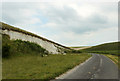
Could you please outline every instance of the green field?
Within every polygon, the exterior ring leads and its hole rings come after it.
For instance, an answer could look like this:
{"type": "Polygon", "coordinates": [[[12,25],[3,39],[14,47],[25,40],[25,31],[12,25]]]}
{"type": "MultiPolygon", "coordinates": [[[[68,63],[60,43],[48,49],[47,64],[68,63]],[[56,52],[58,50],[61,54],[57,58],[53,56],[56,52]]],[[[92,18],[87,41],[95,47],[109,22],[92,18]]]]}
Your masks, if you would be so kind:
{"type": "Polygon", "coordinates": [[[3,70],[2,75],[3,79],[48,79],[46,80],[52,79],[69,70],[70,69],[83,62],[91,56],[92,55],[84,54],[74,54],[60,55],[62,54],[56,55],[49,55],[44,57],[38,56],[36,54],[36,56],[25,54],[28,56],[25,56],[13,58],[6,59],[6,58],[3,59],[2,72],[3,70]]]}
{"type": "Polygon", "coordinates": [[[100,50],[102,51],[86,51],[92,53],[105,54],[118,55],[119,55],[119,54],[118,50],[114,50],[104,51],[100,50]]]}

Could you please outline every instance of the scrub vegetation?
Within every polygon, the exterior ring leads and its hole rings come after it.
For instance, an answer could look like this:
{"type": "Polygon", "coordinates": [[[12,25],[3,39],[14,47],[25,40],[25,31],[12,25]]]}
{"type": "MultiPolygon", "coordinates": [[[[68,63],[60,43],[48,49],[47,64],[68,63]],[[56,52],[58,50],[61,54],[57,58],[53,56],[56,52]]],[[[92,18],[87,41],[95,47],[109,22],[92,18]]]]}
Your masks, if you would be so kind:
{"type": "Polygon", "coordinates": [[[45,49],[38,45],[34,43],[32,43],[28,41],[14,40],[10,40],[10,37],[8,35],[4,34],[2,36],[2,57],[5,58],[11,58],[17,56],[23,56],[27,54],[32,55],[30,54],[34,55],[38,55],[43,56],[43,54],[48,54],[48,53],[45,49]]]}

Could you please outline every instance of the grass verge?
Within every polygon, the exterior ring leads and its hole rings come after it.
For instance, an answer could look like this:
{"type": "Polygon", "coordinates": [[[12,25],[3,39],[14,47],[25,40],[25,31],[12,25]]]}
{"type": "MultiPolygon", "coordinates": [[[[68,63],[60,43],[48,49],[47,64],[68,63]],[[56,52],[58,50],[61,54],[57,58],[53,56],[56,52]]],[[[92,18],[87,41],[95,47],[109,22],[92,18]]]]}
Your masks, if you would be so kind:
{"type": "Polygon", "coordinates": [[[14,58],[10,58],[8,59],[4,58],[2,61],[3,61],[2,70],[2,75],[3,79],[43,79],[48,80],[53,79],[63,73],[74,67],[79,64],[83,62],[90,57],[91,57],[91,55],[85,54],[76,54],[60,55],[49,55],[45,57],[29,55],[27,53],[27,56],[18,57],[14,58]]]}
{"type": "Polygon", "coordinates": [[[81,51],[81,52],[94,53],[103,54],[116,55],[116,56],[120,55],[118,51],[119,50],[110,50],[106,51],[81,51]]]}
{"type": "Polygon", "coordinates": [[[120,66],[119,57],[115,55],[107,55],[109,54],[105,55],[107,54],[103,54],[108,57],[112,60],[113,60],[115,64],[117,64],[120,69],[120,66]]]}

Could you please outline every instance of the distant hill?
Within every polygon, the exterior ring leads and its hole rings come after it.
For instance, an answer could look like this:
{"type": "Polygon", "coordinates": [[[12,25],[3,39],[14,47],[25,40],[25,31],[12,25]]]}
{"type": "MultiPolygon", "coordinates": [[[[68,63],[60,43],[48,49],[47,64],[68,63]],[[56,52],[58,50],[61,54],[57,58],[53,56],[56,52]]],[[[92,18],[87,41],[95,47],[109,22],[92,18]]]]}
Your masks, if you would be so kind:
{"type": "Polygon", "coordinates": [[[105,43],[100,45],[94,46],[90,48],[83,49],[83,51],[91,52],[98,53],[104,53],[109,54],[107,53],[112,54],[118,54],[118,50],[120,47],[120,42],[112,42],[110,43],[105,43]]]}
{"type": "Polygon", "coordinates": [[[92,47],[90,46],[81,46],[77,47],[69,47],[75,50],[80,50],[92,47]]]}
{"type": "Polygon", "coordinates": [[[120,43],[120,42],[113,42],[111,43],[107,43],[95,46],[94,46],[90,48],[85,49],[85,50],[94,51],[109,50],[118,50],[118,46],[120,43]]]}

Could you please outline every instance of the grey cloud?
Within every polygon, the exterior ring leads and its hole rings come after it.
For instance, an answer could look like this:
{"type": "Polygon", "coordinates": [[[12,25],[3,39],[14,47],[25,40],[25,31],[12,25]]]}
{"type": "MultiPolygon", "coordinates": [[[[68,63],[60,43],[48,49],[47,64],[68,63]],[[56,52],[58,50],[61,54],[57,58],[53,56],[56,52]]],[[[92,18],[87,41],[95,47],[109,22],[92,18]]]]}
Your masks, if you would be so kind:
{"type": "Polygon", "coordinates": [[[88,19],[91,23],[102,24],[106,24],[107,22],[107,18],[104,16],[99,15],[95,14],[90,18],[88,19]]]}
{"type": "MultiPolygon", "coordinates": [[[[117,24],[115,23],[109,23],[107,17],[98,13],[94,13],[94,14],[87,18],[84,18],[79,15],[78,14],[73,8],[66,6],[65,6],[62,8],[56,8],[55,6],[51,6],[48,8],[47,6],[47,8],[44,13],[44,10],[43,13],[50,21],[51,22],[56,23],[56,27],[53,27],[53,31],[57,31],[59,32],[63,31],[66,32],[71,31],[77,33],[84,33],[94,31],[96,31],[102,28],[117,26],[117,24]]],[[[52,27],[51,28],[52,30],[52,27]]]]}
{"type": "MultiPolygon", "coordinates": [[[[60,31],[69,32],[70,31],[80,34],[93,31],[96,31],[102,28],[110,27],[111,24],[107,24],[107,19],[106,19],[103,17],[99,15],[96,15],[91,18],[84,19],[84,20],[77,15],[76,14],[77,17],[76,18],[73,16],[68,16],[68,18],[69,20],[64,19],[62,24],[62,22],[55,21],[53,21],[57,23],[57,26],[54,28],[52,29],[55,31],[62,32],[60,31]],[[75,18],[72,18],[73,17],[75,18]]],[[[55,20],[53,17],[51,20],[55,20]]],[[[57,16],[54,17],[57,18],[57,16]]]]}
{"type": "Polygon", "coordinates": [[[69,24],[69,22],[78,21],[79,17],[76,11],[73,9],[69,7],[65,6],[62,8],[57,8],[54,6],[50,6],[52,7],[47,8],[45,12],[43,10],[43,14],[49,18],[51,22],[60,23],[64,24],[65,23],[66,25],[67,21],[69,24]]]}

